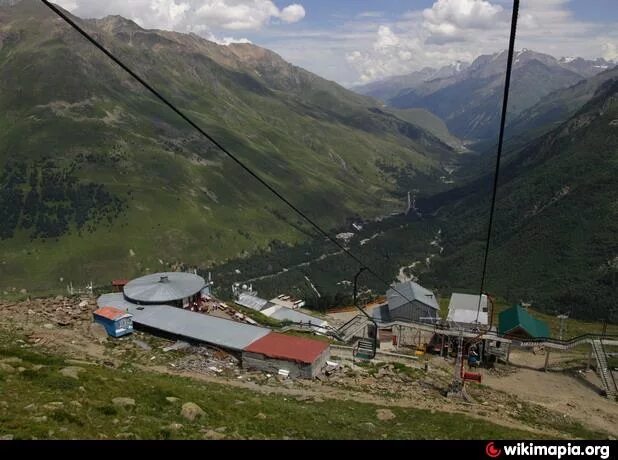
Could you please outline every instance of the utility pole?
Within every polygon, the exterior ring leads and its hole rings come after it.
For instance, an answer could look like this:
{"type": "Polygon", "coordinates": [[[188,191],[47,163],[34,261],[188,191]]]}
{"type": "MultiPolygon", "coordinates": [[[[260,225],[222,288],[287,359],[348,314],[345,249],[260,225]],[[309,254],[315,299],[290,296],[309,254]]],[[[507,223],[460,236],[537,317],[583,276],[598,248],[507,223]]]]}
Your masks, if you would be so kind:
{"type": "Polygon", "coordinates": [[[564,314],[561,314],[556,317],[559,319],[560,323],[559,336],[559,340],[563,340],[563,338],[565,334],[567,329],[566,326],[566,320],[568,319],[568,315],[564,314]]]}

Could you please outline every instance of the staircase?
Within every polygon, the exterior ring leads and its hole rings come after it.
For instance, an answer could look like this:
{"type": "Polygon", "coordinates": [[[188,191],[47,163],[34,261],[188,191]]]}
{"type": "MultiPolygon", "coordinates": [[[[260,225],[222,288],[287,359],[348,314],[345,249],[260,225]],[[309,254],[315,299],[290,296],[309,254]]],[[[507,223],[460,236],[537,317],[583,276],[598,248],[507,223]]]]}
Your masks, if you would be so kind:
{"type": "Polygon", "coordinates": [[[595,355],[597,364],[597,370],[600,377],[607,397],[611,399],[615,399],[618,393],[618,389],[612,372],[608,365],[605,350],[601,339],[591,341],[593,351],[595,355]]]}
{"type": "Polygon", "coordinates": [[[370,321],[363,315],[357,315],[338,329],[337,332],[338,339],[344,342],[350,342],[353,338],[358,337],[362,337],[364,329],[370,321]]]}
{"type": "Polygon", "coordinates": [[[360,338],[353,352],[354,357],[363,359],[370,360],[374,358],[376,353],[376,341],[372,339],[366,338],[360,338]]]}

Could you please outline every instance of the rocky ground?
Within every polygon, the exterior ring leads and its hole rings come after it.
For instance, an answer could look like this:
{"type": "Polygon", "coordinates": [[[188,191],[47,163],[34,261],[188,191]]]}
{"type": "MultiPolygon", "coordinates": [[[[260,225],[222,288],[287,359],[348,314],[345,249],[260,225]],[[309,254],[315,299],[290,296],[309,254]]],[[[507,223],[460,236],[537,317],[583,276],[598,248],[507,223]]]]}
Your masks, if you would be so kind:
{"type": "MultiPolygon", "coordinates": [[[[535,357],[532,361],[522,352],[511,355],[516,366],[499,365],[496,369],[482,371],[483,385],[470,385],[468,391],[475,403],[445,398],[444,393],[452,378],[454,363],[438,357],[422,357],[417,360],[411,359],[407,365],[377,360],[369,364],[355,362],[333,349],[333,360],[339,362],[338,368],[314,381],[288,379],[259,372],[247,372],[238,367],[238,357],[222,351],[161,338],[140,332],[118,339],[109,339],[102,327],[92,323],[92,313],[96,308],[95,299],[87,297],[56,297],[18,302],[0,302],[0,332],[5,331],[19,335],[18,344],[23,347],[58,352],[71,361],[61,370],[65,376],[76,377],[91,365],[120,369],[130,366],[151,372],[187,376],[197,381],[223,383],[229,387],[248,389],[257,393],[286,395],[299,401],[319,402],[324,400],[357,401],[383,405],[392,408],[421,408],[434,411],[466,414],[478,419],[532,433],[540,430],[550,436],[593,437],[618,437],[618,405],[601,397],[592,386],[582,383],[580,374],[568,371],[546,373],[516,365],[526,363],[536,365],[542,356],[535,357]]],[[[19,373],[20,364],[3,361],[0,371],[11,369],[19,373]]],[[[553,364],[558,363],[562,358],[554,357],[553,364]]],[[[120,400],[113,404],[131,404],[120,400]]],[[[385,411],[379,417],[390,417],[385,411]]],[[[563,357],[572,362],[574,356],[563,357]]],[[[210,436],[217,437],[211,429],[210,436]]]]}

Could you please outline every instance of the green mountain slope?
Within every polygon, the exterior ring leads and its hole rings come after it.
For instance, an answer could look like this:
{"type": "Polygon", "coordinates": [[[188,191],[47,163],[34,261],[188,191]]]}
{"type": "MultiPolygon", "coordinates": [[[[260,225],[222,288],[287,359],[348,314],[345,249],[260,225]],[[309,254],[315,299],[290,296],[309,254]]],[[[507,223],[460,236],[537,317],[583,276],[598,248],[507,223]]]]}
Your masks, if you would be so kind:
{"type": "MultiPolygon", "coordinates": [[[[511,300],[530,299],[546,311],[570,312],[577,317],[618,320],[618,304],[614,301],[618,269],[618,159],[618,81],[607,86],[561,126],[530,144],[515,155],[508,157],[501,169],[494,234],[489,261],[488,289],[511,300]]],[[[437,260],[427,280],[439,280],[452,286],[478,285],[482,251],[488,215],[491,177],[487,176],[459,190],[435,197],[423,204],[428,210],[440,208],[440,220],[444,221],[444,256],[437,260]]]]}
{"type": "Polygon", "coordinates": [[[618,66],[600,73],[590,78],[583,80],[572,86],[555,91],[542,98],[538,103],[521,113],[509,123],[508,128],[510,142],[524,142],[543,134],[553,129],[573,115],[598,92],[603,91],[603,87],[618,79],[618,66]]]}
{"type": "MultiPolygon", "coordinates": [[[[91,45],[37,1],[25,0],[13,6],[0,6],[0,152],[2,220],[0,227],[0,288],[4,291],[62,289],[67,283],[106,282],[110,277],[127,276],[177,263],[206,264],[250,253],[274,240],[297,242],[308,237],[300,221],[241,169],[135,83],[91,45]]],[[[441,165],[455,157],[453,149],[428,131],[376,108],[376,102],[283,61],[278,55],[253,45],[241,44],[221,46],[192,35],[143,29],[119,16],[80,22],[109,48],[230,150],[323,226],[331,228],[358,214],[372,217],[402,208],[402,175],[426,194],[443,189],[441,165]]]]}

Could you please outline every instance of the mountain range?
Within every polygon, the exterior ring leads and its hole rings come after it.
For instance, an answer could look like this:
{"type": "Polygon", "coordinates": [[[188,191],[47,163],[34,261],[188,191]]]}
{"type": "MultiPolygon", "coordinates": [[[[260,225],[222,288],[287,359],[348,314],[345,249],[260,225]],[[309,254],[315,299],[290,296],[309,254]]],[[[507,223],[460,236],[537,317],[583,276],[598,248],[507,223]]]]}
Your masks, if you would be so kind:
{"type": "MultiPolygon", "coordinates": [[[[36,0],[0,1],[0,197],[0,293],[57,292],[68,285],[107,284],[108,280],[187,265],[224,271],[226,283],[257,269],[283,274],[267,278],[274,289],[288,289],[310,277],[321,292],[339,293],[358,267],[316,233],[206,138],[202,137],[83,38],[36,0]]],[[[145,29],[117,15],[104,18],[76,21],[243,162],[321,226],[334,233],[351,228],[351,222],[364,222],[366,235],[351,240],[352,249],[390,281],[412,269],[421,282],[440,291],[474,290],[478,285],[495,159],[490,148],[481,155],[470,154],[471,140],[493,142],[500,108],[506,53],[480,57],[473,62],[399,79],[397,93],[386,102],[353,92],[287,62],[271,51],[251,44],[218,45],[196,35],[145,29]],[[409,190],[414,190],[419,215],[390,217],[404,208],[409,190]]],[[[489,291],[508,300],[532,300],[545,311],[571,312],[574,316],[618,320],[613,300],[618,269],[617,226],[618,123],[617,70],[603,60],[559,59],[524,49],[516,55],[504,157],[501,170],[487,284],[489,291]]],[[[374,282],[372,289],[382,293],[385,287],[374,282]]]]}
{"type": "MultiPolygon", "coordinates": [[[[474,141],[495,138],[499,125],[499,117],[502,99],[507,52],[503,51],[490,55],[481,55],[469,65],[455,64],[439,70],[427,69],[401,77],[397,77],[355,88],[357,92],[381,98],[390,106],[398,108],[422,108],[428,110],[445,121],[450,131],[460,138],[474,141]]],[[[515,53],[511,81],[511,95],[508,108],[510,118],[516,116],[533,106],[545,96],[556,90],[568,87],[584,79],[595,75],[616,65],[603,59],[587,60],[580,58],[557,58],[523,48],[515,53]]]]}
{"type": "MultiPolygon", "coordinates": [[[[0,284],[2,289],[61,289],[69,282],[82,283],[132,275],[179,263],[208,264],[244,255],[278,240],[291,244],[314,236],[301,220],[218,149],[136,83],[128,75],[38,1],[24,0],[0,5],[0,161],[2,176],[0,195],[0,284]]],[[[93,20],[73,19],[263,178],[324,227],[333,228],[355,215],[376,216],[403,207],[402,177],[427,193],[443,190],[444,167],[459,156],[451,145],[412,121],[381,110],[374,99],[357,94],[287,62],[273,52],[251,44],[218,45],[196,35],[145,29],[120,16],[93,20]]]]}

